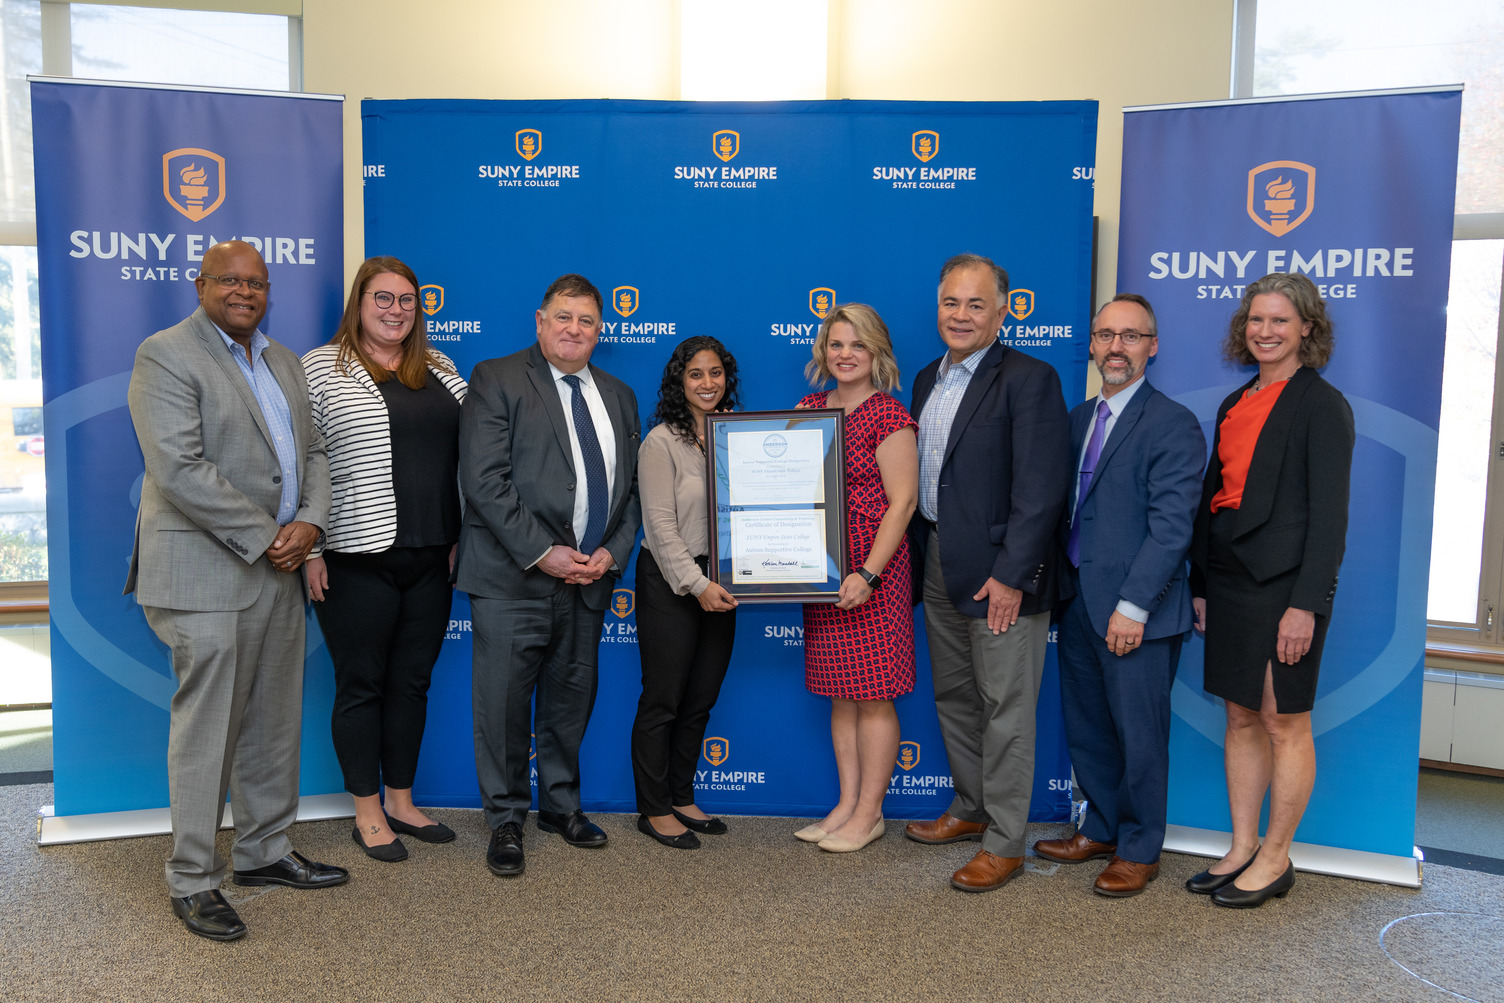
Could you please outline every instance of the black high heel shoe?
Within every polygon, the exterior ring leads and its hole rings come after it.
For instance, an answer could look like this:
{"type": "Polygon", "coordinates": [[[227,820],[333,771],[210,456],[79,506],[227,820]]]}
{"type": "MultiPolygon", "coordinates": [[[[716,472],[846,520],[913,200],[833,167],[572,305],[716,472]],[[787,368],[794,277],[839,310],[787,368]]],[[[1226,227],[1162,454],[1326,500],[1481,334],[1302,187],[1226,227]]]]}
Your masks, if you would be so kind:
{"type": "Polygon", "coordinates": [[[1272,882],[1260,889],[1244,890],[1230,884],[1213,893],[1212,900],[1214,904],[1232,908],[1257,908],[1271,898],[1283,898],[1294,885],[1295,871],[1292,860],[1281,875],[1272,882]]]}
{"type": "Polygon", "coordinates": [[[683,824],[688,828],[701,834],[716,835],[724,834],[728,831],[726,825],[721,819],[714,817],[706,819],[701,819],[688,816],[671,807],[671,813],[683,824]]]}
{"type": "Polygon", "coordinates": [[[1192,893],[1209,895],[1230,884],[1249,867],[1257,856],[1257,849],[1245,864],[1233,871],[1223,874],[1215,874],[1206,869],[1185,881],[1185,887],[1192,893]]]}
{"type": "Polygon", "coordinates": [[[368,857],[384,862],[398,862],[404,860],[408,857],[408,852],[400,839],[394,839],[391,843],[371,846],[364,842],[359,827],[352,828],[352,837],[360,846],[368,857]]]}

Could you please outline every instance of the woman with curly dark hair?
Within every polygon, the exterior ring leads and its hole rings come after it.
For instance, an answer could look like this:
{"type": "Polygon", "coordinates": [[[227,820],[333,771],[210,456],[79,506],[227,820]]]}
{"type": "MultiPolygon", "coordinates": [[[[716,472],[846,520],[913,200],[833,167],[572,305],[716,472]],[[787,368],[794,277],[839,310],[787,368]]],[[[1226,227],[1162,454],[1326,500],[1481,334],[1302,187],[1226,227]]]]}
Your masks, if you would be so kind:
{"type": "Polygon", "coordinates": [[[1224,748],[1233,843],[1225,856],[1186,882],[1189,891],[1210,895],[1217,905],[1250,909],[1289,892],[1295,880],[1289,850],[1314,784],[1315,756],[1311,724],[1321,655],[1330,619],[1348,523],[1349,475],[1355,439],[1352,411],[1343,395],[1317,373],[1333,354],[1333,328],[1317,288],[1304,275],[1273,273],[1250,283],[1230,324],[1223,352],[1234,365],[1257,366],[1257,374],[1222,402],[1193,535],[1191,583],[1197,630],[1206,635],[1204,689],[1224,701],[1227,721],[1224,748]],[[1266,835],[1260,846],[1259,822],[1266,791],[1270,803],[1266,835]]]}
{"type": "Polygon", "coordinates": [[[637,470],[645,537],[636,570],[636,606],[643,689],[632,731],[631,748],[640,831],[666,846],[683,850],[700,847],[696,833],[722,834],[727,826],[696,807],[693,780],[704,731],[727,670],[734,640],[736,599],[706,576],[710,526],[706,506],[706,415],[740,406],[736,361],[716,338],[698,335],[678,344],[664,370],[652,428],[641,444],[637,470]]]}

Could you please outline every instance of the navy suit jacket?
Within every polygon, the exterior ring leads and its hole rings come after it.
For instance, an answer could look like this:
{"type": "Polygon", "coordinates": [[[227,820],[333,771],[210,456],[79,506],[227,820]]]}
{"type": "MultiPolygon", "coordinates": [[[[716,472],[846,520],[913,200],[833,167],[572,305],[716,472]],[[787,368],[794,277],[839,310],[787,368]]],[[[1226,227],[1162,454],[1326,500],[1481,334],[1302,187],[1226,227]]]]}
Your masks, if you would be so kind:
{"type": "MultiPolygon", "coordinates": [[[[1080,561],[1077,591],[1097,636],[1106,637],[1109,618],[1121,598],[1149,612],[1144,639],[1173,636],[1190,630],[1192,618],[1186,559],[1191,540],[1206,453],[1204,436],[1195,415],[1145,381],[1116,420],[1100,454],[1091,483],[1077,505],[1080,515],[1080,561]]],[[[1077,406],[1070,414],[1070,455],[1072,468],[1077,468],[1083,445],[1095,422],[1096,397],[1077,406]]],[[[1061,524],[1062,547],[1068,536],[1071,516],[1069,505],[1061,524]]]]}
{"type": "MultiPolygon", "coordinates": [[[[999,342],[987,349],[963,396],[946,443],[937,494],[942,569],[950,602],[963,616],[986,617],[988,603],[972,599],[989,577],[1023,592],[1021,616],[1052,610],[1060,596],[1057,526],[1069,494],[1074,466],[1068,458],[1068,419],[1059,377],[1050,365],[999,342]]],[[[914,383],[912,415],[919,419],[936,382],[940,359],[921,370],[914,383]]],[[[929,525],[918,511],[911,526],[916,582],[922,582],[929,525]]]]}

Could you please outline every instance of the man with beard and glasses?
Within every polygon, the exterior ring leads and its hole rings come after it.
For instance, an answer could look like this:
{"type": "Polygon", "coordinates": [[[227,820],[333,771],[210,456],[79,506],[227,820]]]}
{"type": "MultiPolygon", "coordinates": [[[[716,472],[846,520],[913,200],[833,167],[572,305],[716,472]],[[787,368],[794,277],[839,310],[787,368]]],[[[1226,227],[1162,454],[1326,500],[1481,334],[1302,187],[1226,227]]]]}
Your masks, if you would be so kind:
{"type": "Polygon", "coordinates": [[[1078,405],[1070,414],[1071,450],[1078,476],[1060,531],[1067,555],[1063,593],[1075,595],[1060,606],[1058,651],[1067,741],[1079,791],[1088,806],[1074,837],[1037,841],[1034,851],[1041,857],[1070,864],[1108,856],[1112,860],[1093,883],[1096,893],[1113,897],[1135,896],[1157,875],[1166,822],[1170,696],[1183,638],[1193,625],[1186,562],[1206,454],[1204,436],[1193,413],[1151,386],[1144,373],[1158,348],[1156,320],[1148,300],[1125,292],[1101,308],[1091,327],[1091,355],[1102,376],[1101,396],[1078,405]]]}

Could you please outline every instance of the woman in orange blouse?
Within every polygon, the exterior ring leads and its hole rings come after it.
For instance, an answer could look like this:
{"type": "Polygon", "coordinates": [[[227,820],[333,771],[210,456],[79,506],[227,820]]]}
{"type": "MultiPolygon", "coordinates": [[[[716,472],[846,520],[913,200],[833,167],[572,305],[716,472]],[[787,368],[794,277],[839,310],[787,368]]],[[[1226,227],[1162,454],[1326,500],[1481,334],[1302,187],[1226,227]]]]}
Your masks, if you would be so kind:
{"type": "Polygon", "coordinates": [[[1217,905],[1248,908],[1287,894],[1295,878],[1288,852],[1314,783],[1315,761],[1310,714],[1345,541],[1354,426],[1347,400],[1316,372],[1329,361],[1333,347],[1332,326],[1316,287],[1303,275],[1275,273],[1249,284],[1230,325],[1223,352],[1232,363],[1258,366],[1258,375],[1222,402],[1192,543],[1192,589],[1197,629],[1206,635],[1204,689],[1225,702],[1227,721],[1224,746],[1233,840],[1227,855],[1186,882],[1189,891],[1211,895],[1217,905]],[[1257,830],[1265,792],[1271,797],[1268,829],[1261,847],[1257,830]]]}

